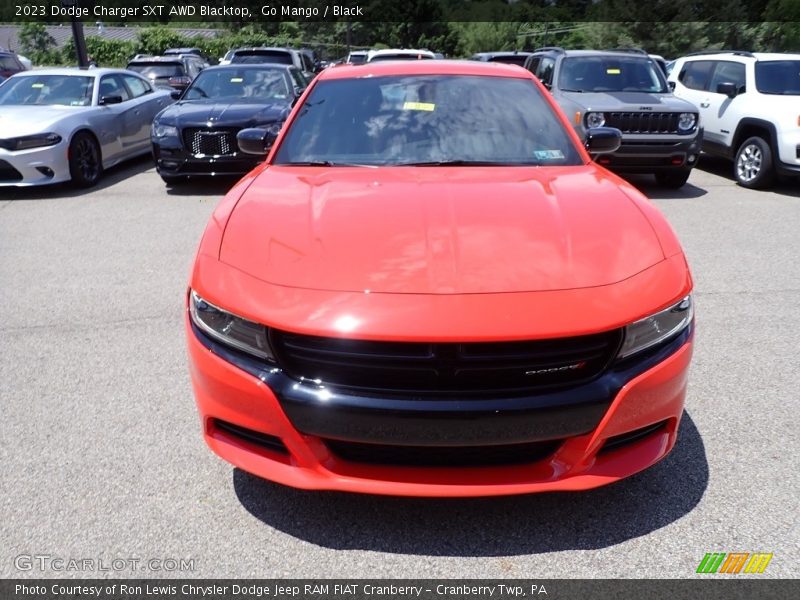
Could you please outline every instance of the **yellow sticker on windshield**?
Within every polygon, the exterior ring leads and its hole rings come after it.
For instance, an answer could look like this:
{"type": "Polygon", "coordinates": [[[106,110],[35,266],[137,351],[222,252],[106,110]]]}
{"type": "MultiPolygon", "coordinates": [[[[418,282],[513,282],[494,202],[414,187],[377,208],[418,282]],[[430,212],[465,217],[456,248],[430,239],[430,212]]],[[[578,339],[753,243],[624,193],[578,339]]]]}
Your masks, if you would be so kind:
{"type": "Polygon", "coordinates": [[[232,77],[230,80],[231,83],[241,83],[243,82],[243,78],[241,77],[232,77]]]}
{"type": "Polygon", "coordinates": [[[607,70],[607,74],[613,75],[617,75],[621,74],[621,70],[618,68],[608,68],[607,70]]]}
{"type": "Polygon", "coordinates": [[[36,89],[40,89],[44,87],[44,84],[42,83],[33,83],[31,86],[31,88],[36,89]]]}
{"type": "Polygon", "coordinates": [[[435,103],[411,102],[405,102],[403,106],[404,110],[433,111],[435,110],[435,103]]]}

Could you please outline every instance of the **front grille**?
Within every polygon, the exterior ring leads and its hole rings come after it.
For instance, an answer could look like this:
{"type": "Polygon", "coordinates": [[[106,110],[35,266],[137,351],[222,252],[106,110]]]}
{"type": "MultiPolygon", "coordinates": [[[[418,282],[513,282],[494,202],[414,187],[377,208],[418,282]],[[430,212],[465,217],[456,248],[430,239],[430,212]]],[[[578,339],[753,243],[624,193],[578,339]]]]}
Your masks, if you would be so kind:
{"type": "Polygon", "coordinates": [[[679,134],[678,127],[679,113],[663,112],[641,112],[605,112],[606,126],[620,129],[623,133],[638,134],[658,133],[663,134],[679,134]]]}
{"type": "Polygon", "coordinates": [[[358,443],[324,439],[326,445],[333,454],[339,458],[352,462],[381,465],[433,467],[464,467],[497,466],[532,463],[543,459],[553,454],[561,444],[561,440],[492,446],[437,447],[404,446],[358,443]]]}
{"type": "Polygon", "coordinates": [[[22,174],[18,171],[10,164],[6,161],[0,160],[0,181],[19,181],[23,179],[22,174]]]}
{"type": "Polygon", "coordinates": [[[615,355],[621,341],[622,330],[584,336],[547,340],[477,343],[416,343],[355,340],[310,336],[271,330],[271,340],[279,364],[289,375],[297,379],[319,380],[323,384],[355,391],[373,391],[438,395],[454,392],[460,395],[502,392],[528,392],[551,387],[574,385],[590,380],[603,372],[615,355]]]}
{"type": "Polygon", "coordinates": [[[228,129],[208,129],[188,128],[183,131],[183,139],[185,147],[191,154],[196,155],[220,156],[236,154],[238,148],[236,141],[236,131],[228,129]]]}

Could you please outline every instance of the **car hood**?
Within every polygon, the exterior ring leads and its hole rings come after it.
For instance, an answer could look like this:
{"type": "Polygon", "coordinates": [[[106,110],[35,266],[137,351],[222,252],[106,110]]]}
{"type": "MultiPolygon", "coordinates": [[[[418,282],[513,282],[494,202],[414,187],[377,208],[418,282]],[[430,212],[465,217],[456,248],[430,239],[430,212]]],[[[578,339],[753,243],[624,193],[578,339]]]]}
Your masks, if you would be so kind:
{"type": "Polygon", "coordinates": [[[623,92],[561,92],[572,102],[590,110],[640,111],[645,106],[661,112],[696,110],[693,105],[669,93],[623,92]]]}
{"type": "Polygon", "coordinates": [[[253,102],[241,101],[231,102],[193,101],[180,101],[168,107],[159,117],[159,121],[165,122],[179,126],[206,126],[210,123],[219,126],[228,126],[251,127],[285,120],[289,113],[291,108],[289,101],[275,102],[253,102]]]}
{"type": "Polygon", "coordinates": [[[624,280],[665,259],[653,228],[613,176],[591,164],[586,166],[553,168],[365,167],[267,167],[246,191],[228,220],[220,250],[220,261],[261,280],[278,285],[318,290],[426,294],[467,294],[572,289],[606,285],[624,280]]]}
{"type": "Polygon", "coordinates": [[[59,132],[57,126],[59,122],[66,118],[71,117],[79,113],[91,111],[94,107],[43,106],[1,106],[0,111],[0,137],[7,138],[52,131],[59,132]]]}

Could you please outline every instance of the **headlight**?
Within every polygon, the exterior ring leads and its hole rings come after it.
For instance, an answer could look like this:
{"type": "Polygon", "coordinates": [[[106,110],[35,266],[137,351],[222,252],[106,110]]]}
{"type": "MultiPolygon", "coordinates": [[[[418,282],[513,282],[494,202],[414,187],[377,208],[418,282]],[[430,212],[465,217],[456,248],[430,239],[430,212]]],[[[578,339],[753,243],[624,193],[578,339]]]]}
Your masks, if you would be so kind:
{"type": "Polygon", "coordinates": [[[7,139],[2,141],[0,145],[9,150],[15,151],[41,147],[45,147],[55,145],[62,141],[62,137],[55,133],[44,133],[33,135],[7,139]]]}
{"type": "Polygon", "coordinates": [[[585,115],[587,127],[591,128],[600,127],[604,126],[605,122],[605,117],[603,113],[599,112],[589,112],[585,115]]]}
{"type": "Polygon", "coordinates": [[[191,290],[189,302],[190,315],[194,324],[204,332],[219,342],[258,357],[273,361],[274,357],[268,341],[268,333],[266,327],[235,315],[205,301],[195,292],[191,290]]]}
{"type": "Polygon", "coordinates": [[[678,129],[683,132],[690,131],[695,127],[697,120],[696,114],[692,113],[681,113],[679,116],[678,125],[678,129]]]}
{"type": "Polygon", "coordinates": [[[648,317],[632,323],[625,328],[625,338],[619,353],[618,357],[623,358],[644,350],[676,336],[691,324],[693,317],[693,304],[691,296],[687,296],[679,302],[668,308],[648,317]]]}
{"type": "Polygon", "coordinates": [[[151,129],[151,134],[153,138],[178,137],[178,131],[176,127],[162,124],[154,122],[151,129]]]}

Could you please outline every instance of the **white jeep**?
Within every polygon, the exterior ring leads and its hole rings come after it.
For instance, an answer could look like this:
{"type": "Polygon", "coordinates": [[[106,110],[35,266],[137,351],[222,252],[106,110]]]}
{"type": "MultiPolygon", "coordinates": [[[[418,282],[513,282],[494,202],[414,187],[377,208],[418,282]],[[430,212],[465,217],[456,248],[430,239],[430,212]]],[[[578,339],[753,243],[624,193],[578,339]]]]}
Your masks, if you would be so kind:
{"type": "Polygon", "coordinates": [[[739,184],[748,188],[764,188],[772,183],[776,175],[800,176],[800,54],[754,53],[739,51],[715,51],[691,54],[677,60],[670,71],[669,80],[675,95],[691,102],[699,109],[701,126],[705,129],[702,147],[704,152],[734,160],[734,174],[739,184]]]}

